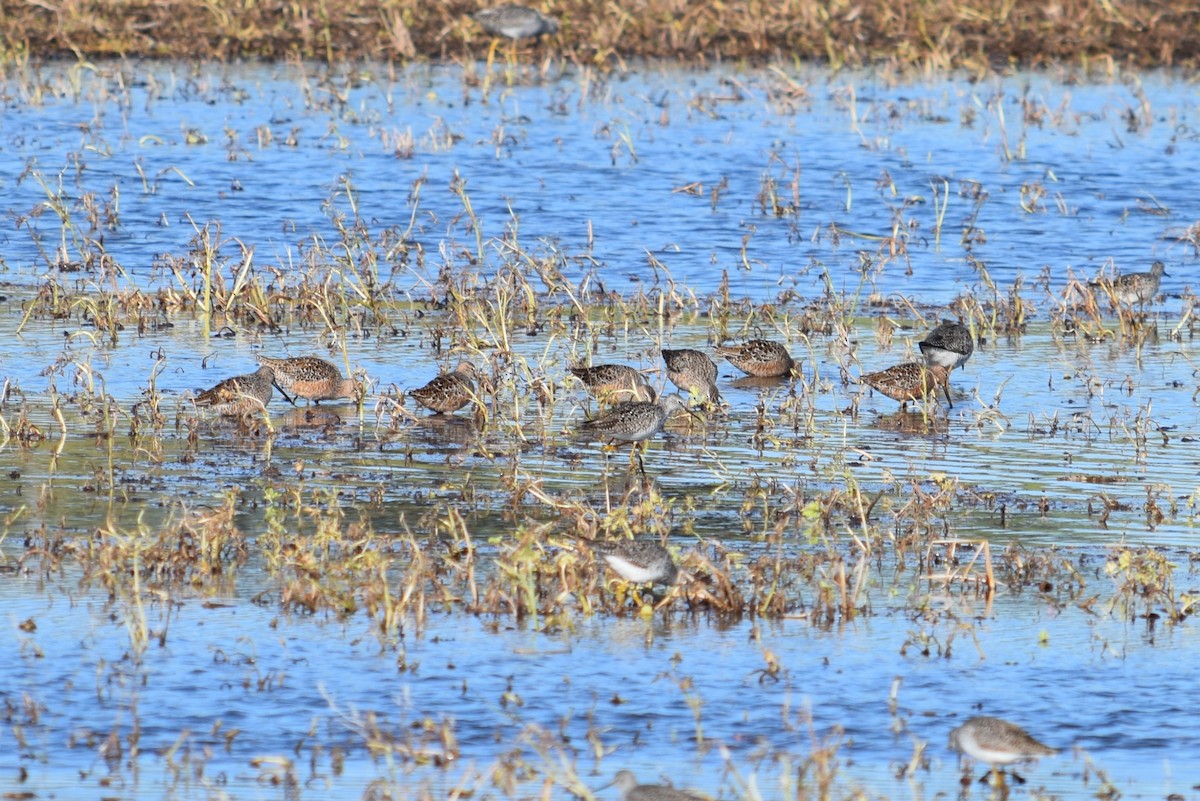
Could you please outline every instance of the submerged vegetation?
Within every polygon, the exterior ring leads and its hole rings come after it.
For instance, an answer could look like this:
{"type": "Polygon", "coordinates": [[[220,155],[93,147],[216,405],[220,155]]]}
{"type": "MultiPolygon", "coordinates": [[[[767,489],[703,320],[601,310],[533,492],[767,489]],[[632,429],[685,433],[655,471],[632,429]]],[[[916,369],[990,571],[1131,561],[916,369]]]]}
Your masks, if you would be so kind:
{"type": "MultiPolygon", "coordinates": [[[[819,3],[812,0],[682,4],[659,0],[631,5],[582,0],[551,0],[539,9],[562,23],[559,32],[546,38],[545,52],[582,66],[613,67],[633,58],[669,58],[687,62],[790,60],[820,61],[836,68],[886,64],[902,69],[965,69],[980,73],[1011,66],[1042,67],[1059,62],[1085,71],[1118,67],[1196,67],[1200,54],[1200,33],[1194,24],[1194,5],[1186,0],[1110,2],[1079,0],[1050,4],[979,0],[934,4],[917,0],[819,3]]],[[[470,16],[480,5],[399,0],[385,3],[352,0],[336,3],[126,2],[91,0],[69,3],[29,3],[0,1],[0,50],[7,59],[71,57],[86,59],[108,56],[192,59],[320,59],[328,62],[401,59],[468,60],[480,57],[489,37],[470,16]]]]}

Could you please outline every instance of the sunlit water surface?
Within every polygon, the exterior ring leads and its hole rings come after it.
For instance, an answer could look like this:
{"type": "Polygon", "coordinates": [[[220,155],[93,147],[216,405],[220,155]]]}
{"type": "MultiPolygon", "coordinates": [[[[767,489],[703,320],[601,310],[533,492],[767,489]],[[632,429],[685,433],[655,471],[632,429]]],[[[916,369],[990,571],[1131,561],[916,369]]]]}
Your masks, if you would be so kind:
{"type": "MultiPolygon", "coordinates": [[[[1170,337],[1188,309],[1194,250],[1186,240],[1199,170],[1194,86],[1153,75],[1122,84],[1065,85],[1042,76],[906,85],[818,72],[690,72],[649,66],[609,80],[573,74],[482,94],[453,69],[417,68],[397,76],[323,76],[284,67],[117,67],[11,76],[3,86],[0,254],[12,286],[0,306],[3,377],[23,391],[27,412],[53,436],[40,447],[0,450],[0,511],[17,516],[3,547],[16,559],[23,534],[43,523],[84,537],[101,525],[157,524],[178,506],[216,505],[232,489],[253,501],[282,476],[337,490],[385,533],[436,502],[463,507],[478,541],[507,533],[497,476],[513,464],[548,490],[603,505],[627,484],[626,460],[570,435],[586,412],[578,388],[562,376],[581,351],[570,342],[518,337],[515,351],[560,388],[552,411],[528,404],[519,431],[421,420],[381,434],[373,405],[330,404],[336,423],[315,426],[277,402],[272,443],[205,424],[196,461],[181,463],[183,432],[167,431],[157,458],[126,440],[85,437],[89,419],[58,444],[46,390],[75,394],[91,380],[125,409],[141,397],[155,364],[169,411],[189,415],[188,393],[253,367],[255,353],[321,353],[325,342],[311,329],[212,338],[193,317],[105,348],[71,323],[22,319],[22,304],[49,273],[62,221],[43,204],[60,191],[80,226],[86,193],[119,205],[119,223],[102,237],[129,282],[153,289],[175,280],[152,268],[160,254],[186,254],[197,225],[219,220],[222,234],[254,248],[256,264],[288,269],[313,242],[335,243],[331,214],[356,212],[375,231],[404,230],[425,255],[383,276],[420,303],[441,267],[490,274],[496,239],[485,240],[482,264],[451,183],[460,176],[486,238],[511,237],[536,256],[561,255],[564,276],[629,295],[669,277],[702,297],[728,277],[731,296],[765,302],[794,291],[800,304],[834,293],[914,301],[931,319],[962,293],[993,297],[959,240],[973,218],[972,252],[1004,296],[1021,275],[1032,321],[1023,336],[988,340],[954,379],[955,405],[936,425],[915,425],[886,398],[865,393],[841,381],[839,358],[847,345],[816,337],[790,343],[814,392],[795,401],[791,385],[738,389],[732,367],[720,371],[729,414],[676,425],[650,447],[645,463],[667,499],[692,498],[694,531],[755,554],[770,523],[738,503],[752,481],[814,495],[855,479],[869,496],[932,489],[944,474],[961,482],[947,530],[1000,546],[1054,547],[1093,566],[1086,578],[1106,593],[1105,548],[1122,541],[1163,546],[1180,568],[1177,590],[1192,588],[1198,431],[1189,327],[1170,337]],[[1154,337],[1140,346],[1057,335],[1048,319],[1071,277],[1146,269],[1154,258],[1168,263],[1154,337]],[[796,210],[779,218],[761,208],[765,177],[796,210]],[[442,478],[474,473],[479,493],[460,502],[442,478]],[[776,437],[753,443],[759,401],[775,417],[776,437]],[[900,236],[906,253],[880,261],[884,236],[900,236]],[[793,425],[787,403],[810,410],[811,423],[793,425]]],[[[86,792],[117,797],[358,798],[375,778],[406,789],[466,787],[496,796],[485,771],[519,742],[538,769],[532,725],[568,739],[594,788],[620,768],[733,797],[741,786],[724,772],[718,742],[768,799],[780,795],[781,754],[800,764],[817,746],[838,740],[839,781],[888,798],[988,797],[983,784],[964,788],[946,734],[972,713],[1016,719],[1063,754],[1026,769],[1013,795],[1095,796],[1104,786],[1097,769],[1127,798],[1198,797],[1200,740],[1192,703],[1200,646],[1192,623],[1169,627],[1002,590],[993,604],[925,585],[951,614],[929,623],[884,564],[868,592],[873,614],[828,631],[801,619],[726,625],[680,613],[651,621],[582,616],[567,628],[435,612],[424,631],[385,648],[365,618],[293,617],[254,602],[262,583],[253,565],[219,598],[147,599],[150,628],[167,632],[135,665],[121,610],[71,573],[42,580],[19,571],[0,579],[8,622],[0,692],[9,710],[0,742],[0,783],[60,798],[86,792]],[[421,741],[419,722],[451,720],[462,757],[447,769],[365,756],[367,715],[395,739],[421,741]],[[136,730],[142,755],[114,754],[104,739],[136,730]],[[295,760],[299,787],[272,780],[284,759],[295,760]],[[911,776],[898,777],[922,742],[927,762],[911,776]],[[589,733],[610,753],[597,763],[589,733]],[[765,675],[769,652],[782,670],[765,675]]],[[[350,338],[345,354],[383,387],[417,387],[437,373],[426,318],[403,337],[350,338]]],[[[594,359],[657,368],[659,345],[709,347],[709,327],[702,316],[660,329],[655,321],[604,338],[594,359]]],[[[864,370],[914,358],[926,328],[892,311],[904,328],[885,344],[863,307],[850,345],[864,370]]],[[[251,533],[264,524],[252,501],[237,522],[251,533]]]]}

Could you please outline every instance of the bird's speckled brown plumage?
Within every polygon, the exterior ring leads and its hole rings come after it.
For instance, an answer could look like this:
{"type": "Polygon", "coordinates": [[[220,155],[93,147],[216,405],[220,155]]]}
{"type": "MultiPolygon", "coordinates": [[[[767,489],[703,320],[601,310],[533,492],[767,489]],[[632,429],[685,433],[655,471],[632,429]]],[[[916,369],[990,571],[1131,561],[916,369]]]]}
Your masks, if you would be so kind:
{"type": "Polygon", "coordinates": [[[716,353],[724,357],[734,366],[748,375],[759,377],[782,377],[790,374],[794,366],[794,361],[783,344],[767,340],[754,339],[740,345],[716,347],[716,353]]]}
{"type": "Polygon", "coordinates": [[[461,361],[452,372],[440,374],[423,387],[411,390],[407,393],[421,405],[439,414],[452,413],[471,402],[475,395],[476,368],[470,361],[461,361]]]}
{"type": "Polygon", "coordinates": [[[197,406],[210,408],[221,416],[238,417],[263,411],[273,394],[274,373],[270,367],[263,366],[253,373],[236,376],[223,380],[213,387],[198,394],[194,400],[197,406]]]}

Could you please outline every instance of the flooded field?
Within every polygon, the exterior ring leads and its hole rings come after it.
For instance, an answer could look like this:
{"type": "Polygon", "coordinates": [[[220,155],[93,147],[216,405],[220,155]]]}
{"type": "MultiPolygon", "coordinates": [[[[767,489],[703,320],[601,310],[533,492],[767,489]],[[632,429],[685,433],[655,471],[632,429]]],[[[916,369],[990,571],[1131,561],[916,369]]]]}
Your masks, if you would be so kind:
{"type": "Polygon", "coordinates": [[[619,798],[609,783],[619,769],[726,798],[1200,798],[1200,740],[1190,699],[1200,647],[1195,625],[1198,444],[1192,277],[1196,261],[1196,87],[1161,75],[1085,86],[1044,75],[897,85],[876,76],[788,69],[685,71],[646,65],[619,77],[518,67],[387,71],[118,64],[8,73],[3,84],[2,339],[0,507],[8,659],[1,662],[0,786],[20,798],[619,798]],[[657,394],[670,393],[661,348],[714,349],[758,337],[784,343],[798,366],[791,377],[755,380],[718,358],[719,404],[674,415],[636,460],[578,431],[606,407],[567,373],[572,364],[624,363],[642,371],[657,394]],[[365,397],[291,406],[276,393],[264,409],[228,419],[195,404],[200,391],[257,368],[256,357],[315,355],[361,382],[365,397]],[[964,322],[976,347],[943,396],[901,407],[857,378],[922,356],[917,345],[942,318],[964,322]],[[994,786],[946,746],[950,731],[975,714],[1006,717],[1060,751],[994,786]],[[663,541],[683,574],[673,589],[626,586],[579,539],[663,541]],[[409,393],[464,359],[478,370],[473,399],[453,415],[430,415],[409,393]],[[1148,270],[1166,264],[1159,290],[1146,303],[1122,301],[1109,278],[1148,270]]]}

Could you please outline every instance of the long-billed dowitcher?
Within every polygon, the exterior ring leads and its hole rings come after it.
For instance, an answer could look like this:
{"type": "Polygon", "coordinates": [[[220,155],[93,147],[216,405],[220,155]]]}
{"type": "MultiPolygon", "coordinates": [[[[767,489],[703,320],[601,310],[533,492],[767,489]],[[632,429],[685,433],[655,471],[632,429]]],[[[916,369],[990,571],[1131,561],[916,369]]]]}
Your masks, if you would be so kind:
{"type": "Polygon", "coordinates": [[[630,401],[619,403],[597,417],[584,421],[579,429],[611,442],[621,441],[634,443],[631,455],[631,461],[636,458],[640,471],[645,475],[644,465],[639,452],[639,444],[655,436],[661,429],[665,422],[674,412],[682,410],[692,414],[685,402],[679,395],[669,394],[659,398],[656,402],[630,401]]]}
{"type": "Polygon", "coordinates": [[[705,354],[699,351],[690,349],[664,349],[661,351],[666,367],[669,380],[679,389],[702,398],[709,404],[715,406],[720,404],[720,394],[716,384],[717,368],[714,362],[705,354]]]}
{"type": "Polygon", "coordinates": [[[593,366],[576,366],[568,368],[569,372],[583,383],[589,392],[605,402],[626,400],[653,401],[656,396],[643,375],[633,367],[619,364],[602,364],[593,366]]]}
{"type": "Polygon", "coordinates": [[[514,40],[556,33],[559,29],[558,21],[534,9],[514,4],[508,4],[497,7],[482,9],[473,13],[472,17],[491,35],[505,37],[514,40]]]}
{"type": "Polygon", "coordinates": [[[966,326],[950,320],[944,320],[928,334],[924,340],[917,345],[929,364],[939,364],[950,370],[963,366],[974,352],[974,343],[969,330],[966,326]]]}
{"type": "Polygon", "coordinates": [[[893,366],[882,371],[862,375],[860,380],[886,396],[901,403],[901,411],[906,411],[908,401],[923,401],[944,387],[948,381],[949,369],[939,364],[926,365],[915,361],[893,366]]]}
{"type": "MultiPolygon", "coordinates": [[[[1113,279],[1110,284],[1112,296],[1118,303],[1128,306],[1136,304],[1144,308],[1145,304],[1152,301],[1159,291],[1162,276],[1167,275],[1163,261],[1154,261],[1149,272],[1143,272],[1123,274],[1113,279]]],[[[1100,281],[1090,283],[1092,287],[1104,288],[1105,284],[1100,281]]]]}
{"type": "Polygon", "coordinates": [[[950,732],[948,744],[949,748],[989,765],[995,775],[998,766],[1055,754],[1059,751],[1042,743],[1015,724],[999,718],[983,716],[971,718],[950,732]]]}
{"type": "Polygon", "coordinates": [[[621,793],[621,801],[709,801],[706,797],[702,795],[674,788],[668,785],[661,785],[639,784],[633,773],[628,770],[620,770],[610,784],[618,788],[621,793]]]}
{"type": "Polygon", "coordinates": [[[419,404],[439,414],[455,412],[477,397],[474,382],[477,377],[476,369],[470,361],[461,361],[452,372],[440,374],[424,386],[408,392],[419,404]]]}
{"type": "Polygon", "coordinates": [[[733,365],[747,375],[766,378],[788,376],[794,367],[794,362],[784,345],[773,341],[758,339],[754,339],[737,346],[721,346],[716,348],[716,353],[724,357],[733,365]]]}
{"type": "Polygon", "coordinates": [[[286,400],[295,405],[295,398],[303,398],[318,405],[321,400],[333,400],[356,397],[359,385],[352,379],[344,379],[336,366],[326,360],[313,356],[281,358],[274,358],[260,355],[256,358],[261,364],[274,370],[274,383],[286,400]]]}
{"type": "Polygon", "coordinates": [[[236,376],[223,380],[213,387],[198,394],[195,399],[196,406],[211,407],[218,415],[230,417],[240,417],[259,412],[263,410],[272,397],[275,378],[273,370],[267,366],[263,366],[253,373],[236,376]]]}
{"type": "Polygon", "coordinates": [[[679,410],[687,411],[686,403],[678,394],[666,394],[656,402],[634,401],[622,402],[596,417],[585,421],[581,425],[581,429],[611,441],[641,442],[649,439],[659,432],[670,415],[679,410]]]}
{"type": "Polygon", "coordinates": [[[624,580],[633,584],[658,584],[669,585],[674,583],[678,574],[678,570],[668,550],[658,543],[644,540],[624,540],[612,541],[582,539],[578,540],[603,559],[606,564],[624,580]]]}

